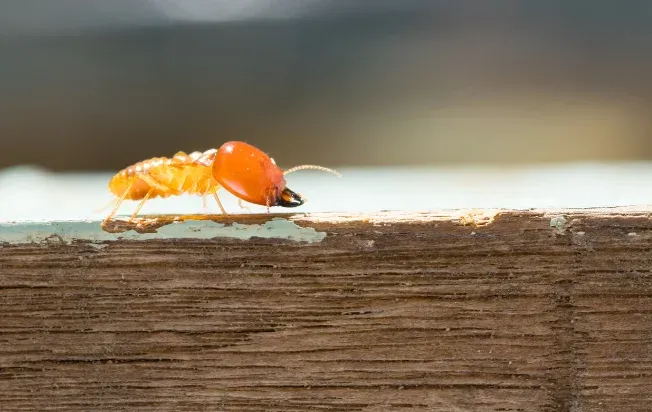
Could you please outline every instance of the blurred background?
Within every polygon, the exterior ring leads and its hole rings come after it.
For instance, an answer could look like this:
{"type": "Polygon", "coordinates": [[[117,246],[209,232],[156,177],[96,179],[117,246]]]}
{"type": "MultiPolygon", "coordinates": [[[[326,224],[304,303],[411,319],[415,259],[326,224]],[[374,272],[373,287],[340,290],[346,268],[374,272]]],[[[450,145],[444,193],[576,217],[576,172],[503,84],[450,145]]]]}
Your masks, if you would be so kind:
{"type": "Polygon", "coordinates": [[[0,168],[30,164],[57,171],[116,170],[145,158],[216,147],[228,140],[246,140],[269,152],[283,166],[314,162],[333,167],[397,165],[506,164],[641,160],[652,159],[652,3],[648,0],[611,1],[549,0],[545,1],[391,0],[4,0],[0,5],[0,168]]]}

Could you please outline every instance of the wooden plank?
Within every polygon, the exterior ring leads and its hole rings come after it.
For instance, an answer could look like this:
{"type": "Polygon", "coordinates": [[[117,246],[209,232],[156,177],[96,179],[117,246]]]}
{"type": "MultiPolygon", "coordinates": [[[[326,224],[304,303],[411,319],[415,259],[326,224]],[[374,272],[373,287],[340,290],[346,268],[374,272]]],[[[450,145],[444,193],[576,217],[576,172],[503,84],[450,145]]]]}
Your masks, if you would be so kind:
{"type": "MultiPolygon", "coordinates": [[[[600,210],[522,211],[447,211],[419,213],[336,214],[206,217],[204,223],[259,230],[272,217],[325,236],[308,241],[263,237],[176,238],[113,240],[54,238],[33,243],[5,241],[0,250],[0,402],[3,411],[210,411],[385,411],[598,411],[647,410],[652,397],[648,390],[652,382],[652,221],[647,210],[617,208],[600,210]]],[[[162,231],[161,222],[144,222],[140,232],[162,231]]],[[[69,222],[62,227],[71,230],[85,222],[69,222]]],[[[110,236],[130,233],[124,225],[110,236]]],[[[5,223],[0,234],[10,233],[5,223]]]]}

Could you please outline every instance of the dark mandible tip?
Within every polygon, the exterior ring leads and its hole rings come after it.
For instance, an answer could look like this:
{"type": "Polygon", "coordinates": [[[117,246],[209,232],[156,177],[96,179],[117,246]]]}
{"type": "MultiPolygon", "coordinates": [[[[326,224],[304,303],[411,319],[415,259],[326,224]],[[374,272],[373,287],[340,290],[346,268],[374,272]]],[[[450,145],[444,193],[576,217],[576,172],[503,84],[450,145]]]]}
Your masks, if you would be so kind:
{"type": "Polygon", "coordinates": [[[300,206],[304,204],[306,200],[300,195],[285,187],[277,199],[275,206],[288,207],[286,208],[296,207],[300,206]]]}

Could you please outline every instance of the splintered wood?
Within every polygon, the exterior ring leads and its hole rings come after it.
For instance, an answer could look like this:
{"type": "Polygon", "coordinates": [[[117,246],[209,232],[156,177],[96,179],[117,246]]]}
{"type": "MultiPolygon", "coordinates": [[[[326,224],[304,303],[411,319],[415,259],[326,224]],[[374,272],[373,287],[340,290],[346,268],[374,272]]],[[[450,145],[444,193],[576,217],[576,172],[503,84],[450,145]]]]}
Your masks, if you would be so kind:
{"type": "Polygon", "coordinates": [[[616,210],[497,212],[488,218],[464,218],[465,214],[299,215],[290,218],[295,224],[328,233],[320,243],[303,243],[259,238],[247,239],[116,241],[93,247],[82,241],[66,245],[4,245],[0,250],[0,403],[2,411],[447,411],[649,411],[652,396],[652,221],[646,212],[616,210]]]}

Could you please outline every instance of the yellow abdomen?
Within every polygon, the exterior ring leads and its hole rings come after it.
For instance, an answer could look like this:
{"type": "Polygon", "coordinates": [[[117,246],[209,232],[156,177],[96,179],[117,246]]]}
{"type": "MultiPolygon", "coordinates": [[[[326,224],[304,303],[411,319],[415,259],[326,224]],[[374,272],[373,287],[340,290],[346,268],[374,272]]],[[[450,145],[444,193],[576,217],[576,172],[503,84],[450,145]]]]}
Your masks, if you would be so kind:
{"type": "Polygon", "coordinates": [[[150,198],[187,194],[204,196],[215,193],[218,185],[212,176],[212,169],[206,163],[205,158],[202,164],[197,161],[206,153],[195,152],[190,155],[180,152],[172,158],[153,158],[135,164],[120,171],[109,181],[109,189],[115,196],[122,197],[126,200],[141,200],[149,193],[150,198]]]}

